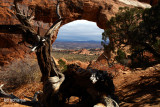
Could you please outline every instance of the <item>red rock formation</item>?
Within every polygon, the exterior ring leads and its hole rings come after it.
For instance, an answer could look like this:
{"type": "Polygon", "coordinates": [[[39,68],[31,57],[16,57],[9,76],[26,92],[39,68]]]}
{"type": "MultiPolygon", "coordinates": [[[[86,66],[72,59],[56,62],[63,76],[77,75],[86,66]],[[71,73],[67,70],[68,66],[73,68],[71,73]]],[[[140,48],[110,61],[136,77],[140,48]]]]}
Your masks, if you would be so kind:
{"type": "MultiPolygon", "coordinates": [[[[22,52],[19,50],[23,47],[20,46],[17,46],[17,40],[19,39],[18,36],[6,34],[1,34],[0,32],[0,65],[4,65],[7,64],[15,58],[17,57],[21,57],[21,55],[22,55],[26,52],[22,52]],[[19,51],[19,52],[17,51],[18,49],[19,51]]],[[[0,24],[12,24],[17,23],[17,21],[13,19],[11,14],[8,12],[11,12],[11,9],[10,11],[9,6],[12,4],[9,4],[13,1],[9,0],[7,2],[4,0],[2,0],[0,3],[0,24]]]]}
{"type": "Polygon", "coordinates": [[[77,51],[71,52],[71,54],[83,54],[90,55],[90,51],[89,51],[86,49],[82,49],[77,51]]]}
{"type": "MultiPolygon", "coordinates": [[[[84,19],[90,21],[96,22],[99,27],[103,29],[105,28],[106,20],[107,20],[117,12],[119,7],[124,6],[126,6],[122,3],[118,2],[114,0],[77,0],[65,0],[61,2],[61,13],[63,18],[65,18],[63,22],[63,24],[69,23],[69,22],[80,19],[84,19]]],[[[48,0],[36,0],[33,2],[29,3],[30,6],[34,8],[35,8],[36,12],[36,20],[39,20],[47,23],[54,22],[57,18],[55,11],[55,2],[51,2],[48,0]]]]}
{"type": "MultiPolygon", "coordinates": [[[[99,27],[103,29],[105,29],[106,21],[117,12],[119,7],[126,6],[126,5],[122,3],[117,0],[62,0],[60,6],[62,17],[64,18],[63,23],[64,24],[68,23],[75,20],[82,19],[88,20],[91,21],[96,22],[99,27]]],[[[4,34],[0,34],[0,41],[1,39],[0,46],[0,65],[3,65],[14,59],[16,57],[24,56],[24,53],[28,52],[27,47],[26,49],[24,45],[17,45],[17,43],[21,40],[21,36],[4,34]]],[[[35,8],[35,20],[40,21],[42,21],[46,23],[53,23],[57,18],[55,9],[56,9],[55,5],[55,1],[47,0],[24,0],[24,1],[23,5],[25,9],[25,5],[30,7],[35,8]]],[[[11,5],[13,4],[13,0],[1,0],[0,3],[0,24],[15,24],[19,23],[15,18],[12,11],[11,10],[11,5]]],[[[53,39],[53,40],[53,42],[56,38],[56,33],[53,39]]]]}

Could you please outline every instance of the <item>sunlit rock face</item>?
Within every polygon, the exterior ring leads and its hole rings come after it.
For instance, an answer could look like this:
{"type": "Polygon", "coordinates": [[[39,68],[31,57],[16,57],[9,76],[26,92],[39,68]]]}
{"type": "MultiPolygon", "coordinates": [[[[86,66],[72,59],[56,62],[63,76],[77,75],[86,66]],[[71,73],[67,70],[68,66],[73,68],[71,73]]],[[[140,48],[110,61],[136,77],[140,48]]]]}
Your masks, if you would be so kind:
{"type": "MultiPolygon", "coordinates": [[[[126,3],[126,1],[132,1],[130,0],[80,0],[61,0],[60,6],[60,10],[61,14],[64,19],[62,24],[65,24],[70,22],[76,20],[82,19],[95,22],[96,22],[99,28],[105,29],[106,27],[106,21],[110,19],[117,12],[118,12],[119,7],[127,6],[131,6],[132,5],[126,3]]],[[[24,57],[25,55],[29,50],[22,44],[23,45],[18,45],[18,42],[22,40],[21,36],[5,34],[0,34],[0,40],[4,42],[0,42],[0,65],[4,65],[15,59],[15,58],[24,57]]],[[[35,20],[44,22],[45,23],[53,23],[56,19],[57,21],[56,8],[56,0],[22,0],[24,1],[22,7],[23,8],[27,7],[27,6],[31,7],[35,9],[35,20]]],[[[17,24],[19,23],[15,18],[13,11],[12,12],[11,7],[13,4],[13,0],[0,0],[0,24],[17,24]]],[[[144,2],[145,2],[152,4],[153,4],[157,3],[156,0],[155,0],[151,3],[151,0],[138,0],[144,2]]],[[[57,36],[57,31],[53,37],[53,42],[54,42],[57,36]]],[[[47,28],[46,24],[41,24],[42,27],[45,27],[46,30],[47,28]]]]}

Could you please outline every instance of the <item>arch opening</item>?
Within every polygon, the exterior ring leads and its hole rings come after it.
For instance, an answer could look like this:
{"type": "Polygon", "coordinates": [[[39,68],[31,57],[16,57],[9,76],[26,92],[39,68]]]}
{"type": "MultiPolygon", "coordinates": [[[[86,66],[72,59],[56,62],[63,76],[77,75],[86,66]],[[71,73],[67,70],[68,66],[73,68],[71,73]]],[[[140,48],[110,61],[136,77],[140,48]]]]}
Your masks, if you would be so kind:
{"type": "MultiPolygon", "coordinates": [[[[102,33],[105,31],[97,26],[95,22],[93,22],[85,20],[75,20],[77,21],[73,21],[62,26],[59,30],[56,41],[53,44],[54,57],[59,60],[61,59],[65,61],[73,61],[71,62],[80,61],[85,63],[83,64],[87,67],[90,62],[93,61],[97,60],[99,56],[103,53],[103,46],[101,45],[102,37],[102,33]]],[[[80,64],[82,64],[81,62],[80,64]]]]}

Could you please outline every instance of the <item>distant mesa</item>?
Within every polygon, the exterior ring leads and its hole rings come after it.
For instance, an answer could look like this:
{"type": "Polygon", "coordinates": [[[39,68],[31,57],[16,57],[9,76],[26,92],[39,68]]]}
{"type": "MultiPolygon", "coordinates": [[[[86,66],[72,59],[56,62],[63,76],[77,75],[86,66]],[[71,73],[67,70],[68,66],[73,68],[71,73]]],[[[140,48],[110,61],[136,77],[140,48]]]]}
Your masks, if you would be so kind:
{"type": "Polygon", "coordinates": [[[74,54],[85,54],[89,55],[90,53],[91,52],[86,49],[81,49],[83,50],[79,50],[71,53],[74,54]]]}

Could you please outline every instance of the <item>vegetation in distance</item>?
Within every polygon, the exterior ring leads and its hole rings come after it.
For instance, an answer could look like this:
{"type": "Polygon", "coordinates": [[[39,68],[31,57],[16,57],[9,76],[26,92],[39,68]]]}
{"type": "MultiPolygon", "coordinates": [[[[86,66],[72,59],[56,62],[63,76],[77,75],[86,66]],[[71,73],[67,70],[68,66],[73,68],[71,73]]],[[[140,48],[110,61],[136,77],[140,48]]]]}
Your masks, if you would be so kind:
{"type": "Polygon", "coordinates": [[[73,61],[78,60],[84,62],[89,62],[93,60],[95,60],[100,56],[98,55],[94,55],[80,54],[71,54],[70,51],[66,51],[68,50],[64,51],[53,51],[52,55],[57,59],[59,59],[63,58],[67,60],[68,61],[73,61]]]}

